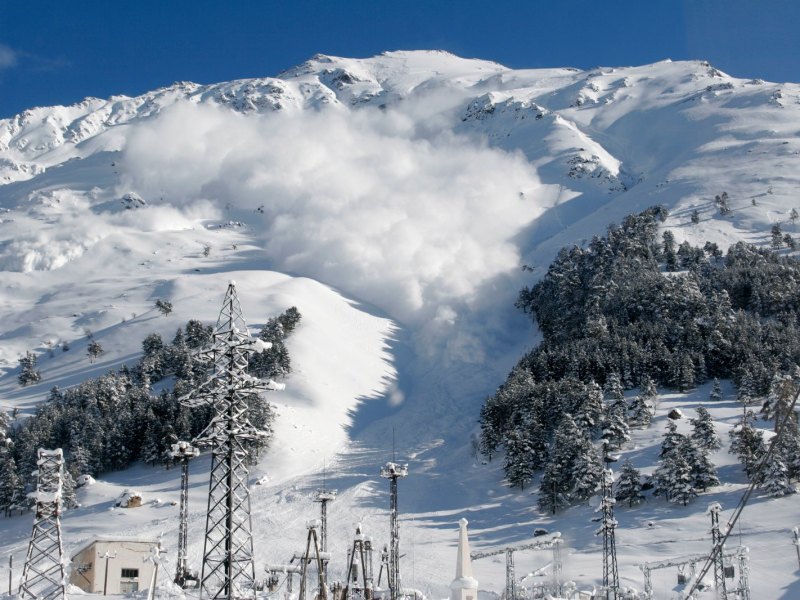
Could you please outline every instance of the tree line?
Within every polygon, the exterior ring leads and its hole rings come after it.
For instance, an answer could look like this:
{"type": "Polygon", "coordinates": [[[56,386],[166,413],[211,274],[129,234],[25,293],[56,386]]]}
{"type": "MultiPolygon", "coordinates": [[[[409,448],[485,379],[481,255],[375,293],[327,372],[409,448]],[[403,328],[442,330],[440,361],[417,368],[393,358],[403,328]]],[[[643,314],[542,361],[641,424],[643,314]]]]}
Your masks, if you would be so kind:
{"type": "MultiPolygon", "coordinates": [[[[14,419],[0,411],[0,509],[8,513],[14,508],[25,507],[27,494],[35,488],[36,453],[38,448],[63,448],[65,452],[65,475],[67,487],[71,488],[78,477],[87,474],[95,476],[108,471],[122,469],[139,460],[152,464],[171,465],[169,449],[177,440],[191,440],[207,426],[213,413],[210,407],[188,408],[178,401],[207,377],[207,365],[195,359],[194,353],[210,343],[214,328],[192,319],[183,327],[178,329],[170,342],[165,342],[159,334],[148,335],[142,342],[142,355],[133,366],[124,365],[102,376],[63,390],[54,387],[32,416],[25,419],[14,419]],[[152,385],[163,381],[162,391],[154,394],[152,385]]],[[[280,380],[291,372],[291,362],[285,342],[302,318],[296,307],[291,307],[279,316],[270,318],[257,336],[273,346],[251,356],[249,372],[257,377],[280,380]]],[[[255,394],[249,401],[248,417],[253,425],[269,434],[274,413],[269,403],[255,394]]],[[[254,459],[268,441],[269,436],[250,450],[254,459]]]]}
{"type": "MultiPolygon", "coordinates": [[[[659,224],[668,216],[664,207],[653,207],[608,227],[605,237],[596,236],[586,245],[562,249],[537,285],[521,289],[516,305],[536,321],[544,337],[540,344],[522,357],[498,390],[484,402],[480,415],[480,450],[490,459],[502,450],[506,476],[511,485],[525,487],[541,470],[540,507],[552,511],[593,494],[600,480],[602,457],[625,443],[629,427],[648,427],[660,385],[686,392],[711,378],[732,379],[745,406],[774,396],[776,381],[800,362],[800,262],[769,250],[738,242],[724,254],[713,242],[701,246],[677,244],[670,230],[659,236],[659,224]],[[626,402],[623,390],[637,388],[638,394],[626,402]]],[[[652,485],[671,499],[687,500],[714,481],[707,464],[712,447],[668,430],[661,469],[652,485]]],[[[790,435],[784,446],[796,445],[796,425],[790,435]]]]}

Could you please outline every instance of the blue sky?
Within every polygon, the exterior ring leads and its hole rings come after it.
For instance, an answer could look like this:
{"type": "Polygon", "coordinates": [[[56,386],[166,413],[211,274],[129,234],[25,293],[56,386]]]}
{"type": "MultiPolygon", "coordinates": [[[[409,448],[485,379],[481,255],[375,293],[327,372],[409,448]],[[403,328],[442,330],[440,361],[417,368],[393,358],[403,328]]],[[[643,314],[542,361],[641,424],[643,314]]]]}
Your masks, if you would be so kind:
{"type": "Polygon", "coordinates": [[[133,95],[180,80],[209,83],[240,78],[274,75],[318,52],[359,58],[394,49],[445,49],[461,56],[491,59],[513,68],[565,66],[584,68],[642,64],[664,59],[705,59],[731,75],[779,81],[800,81],[800,3],[793,0],[578,0],[522,1],[500,0],[368,0],[261,0],[217,1],[139,0],[135,2],[0,0],[0,119],[32,106],[71,103],[88,96],[133,95]]]}

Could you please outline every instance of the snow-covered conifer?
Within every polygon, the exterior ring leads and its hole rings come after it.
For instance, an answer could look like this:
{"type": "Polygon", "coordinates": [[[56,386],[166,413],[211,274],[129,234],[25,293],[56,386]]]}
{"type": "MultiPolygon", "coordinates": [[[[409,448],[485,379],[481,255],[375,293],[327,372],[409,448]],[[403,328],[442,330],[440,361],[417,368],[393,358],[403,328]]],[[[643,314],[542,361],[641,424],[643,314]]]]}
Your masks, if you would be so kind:
{"type": "Polygon", "coordinates": [[[165,317],[169,315],[173,310],[173,306],[171,302],[165,300],[157,299],[155,303],[155,308],[165,317]]]}
{"type": "Polygon", "coordinates": [[[788,415],[787,425],[792,431],[797,432],[797,421],[795,413],[792,413],[791,408],[794,398],[798,392],[797,384],[790,374],[776,374],[772,380],[769,393],[763,404],[761,411],[765,418],[775,420],[774,427],[776,431],[787,415],[788,415]]]}
{"type": "Polygon", "coordinates": [[[19,358],[19,363],[21,370],[18,376],[18,382],[23,386],[33,383],[38,383],[41,379],[41,373],[36,369],[37,363],[37,356],[29,351],[23,357],[19,358]]]}
{"type": "Polygon", "coordinates": [[[604,394],[606,399],[613,401],[622,400],[624,397],[623,387],[618,373],[614,372],[608,373],[608,376],[604,388],[604,394]]]}
{"type": "Polygon", "coordinates": [[[722,400],[722,393],[721,386],[720,382],[718,378],[714,378],[712,389],[709,396],[709,400],[714,402],[722,400]]]}
{"type": "Polygon", "coordinates": [[[644,499],[642,492],[641,475],[639,471],[635,468],[628,458],[623,464],[620,475],[615,487],[615,498],[618,503],[627,503],[629,507],[641,503],[644,499]]]}
{"type": "Polygon", "coordinates": [[[676,452],[682,455],[687,461],[690,467],[691,481],[694,488],[704,491],[713,486],[718,485],[720,482],[716,472],[716,468],[705,450],[696,444],[693,439],[684,437],[683,443],[681,447],[676,449],[676,452]]]}
{"type": "Polygon", "coordinates": [[[796,488],[791,483],[788,474],[787,468],[779,453],[774,453],[763,471],[763,476],[760,485],[770,496],[779,497],[796,493],[796,488]]]}
{"type": "Polygon", "coordinates": [[[19,501],[20,480],[16,463],[10,451],[4,448],[0,450],[0,511],[4,512],[6,516],[9,516],[11,508],[19,501]]]}
{"type": "Polygon", "coordinates": [[[632,401],[630,406],[631,418],[632,424],[646,428],[649,426],[652,419],[652,411],[647,399],[640,392],[632,401]]]}
{"type": "Polygon", "coordinates": [[[696,409],[697,417],[691,420],[693,428],[691,437],[695,444],[705,451],[713,451],[721,448],[721,440],[717,434],[709,412],[705,407],[701,406],[696,409]]]}
{"type": "Polygon", "coordinates": [[[755,467],[767,451],[763,431],[753,426],[754,416],[751,411],[747,411],[743,416],[741,422],[730,430],[731,441],[730,452],[735,454],[743,466],[748,478],[752,478],[755,474],[755,467]]]}
{"type": "Polygon", "coordinates": [[[100,343],[95,340],[91,338],[87,347],[87,353],[90,358],[90,362],[93,363],[98,357],[102,355],[104,351],[100,343]]]}
{"type": "Polygon", "coordinates": [[[603,425],[602,439],[607,450],[617,450],[630,440],[630,431],[624,413],[624,405],[610,406],[606,414],[603,425]]]}

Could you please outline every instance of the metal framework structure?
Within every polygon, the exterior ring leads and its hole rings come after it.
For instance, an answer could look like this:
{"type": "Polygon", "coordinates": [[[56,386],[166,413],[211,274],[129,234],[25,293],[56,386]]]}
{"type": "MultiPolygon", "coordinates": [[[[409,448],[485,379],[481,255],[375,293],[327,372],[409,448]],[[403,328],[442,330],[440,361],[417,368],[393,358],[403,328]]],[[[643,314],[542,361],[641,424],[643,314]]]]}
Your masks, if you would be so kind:
{"type": "Polygon", "coordinates": [[[517,591],[514,561],[514,553],[519,551],[552,549],[553,553],[552,567],[553,575],[552,593],[561,594],[561,586],[560,577],[562,569],[560,547],[562,542],[559,531],[550,537],[527,544],[506,547],[493,550],[479,551],[474,551],[470,553],[471,560],[476,560],[505,553],[506,559],[506,577],[505,600],[517,600],[517,591]]]}
{"type": "Polygon", "coordinates": [[[390,539],[388,581],[391,600],[397,600],[400,594],[401,585],[400,568],[398,505],[398,490],[397,483],[399,479],[408,476],[408,465],[388,461],[381,469],[380,476],[390,481],[390,539]]]}
{"type": "Polygon", "coordinates": [[[326,565],[329,560],[329,556],[321,551],[319,541],[317,534],[317,529],[321,524],[317,521],[312,521],[307,524],[308,532],[305,552],[301,555],[295,554],[291,562],[300,559],[301,573],[299,596],[299,600],[305,600],[306,598],[308,567],[310,563],[315,562],[317,567],[318,581],[318,587],[317,600],[327,600],[327,585],[325,577],[326,565]]]}
{"type": "Polygon", "coordinates": [[[595,534],[603,536],[603,582],[606,600],[616,600],[619,587],[619,579],[615,538],[615,531],[617,524],[614,514],[614,508],[615,500],[613,496],[613,471],[606,467],[603,474],[602,484],[601,519],[601,526],[595,534]]]}
{"type": "MultiPolygon", "coordinates": [[[[722,552],[717,552],[713,557],[714,579],[715,589],[718,599],[725,600],[727,596],[726,584],[724,570],[724,560],[722,552]]],[[[722,537],[720,531],[719,519],[722,508],[719,503],[713,503],[709,508],[711,519],[712,548],[719,546],[722,550],[722,537]]]]}
{"type": "Polygon", "coordinates": [[[42,600],[63,600],[65,596],[65,575],[62,560],[63,551],[61,538],[60,519],[62,508],[62,482],[63,454],[61,449],[53,450],[38,449],[37,466],[37,486],[34,522],[18,595],[23,599],[42,600]]]}
{"type": "Polygon", "coordinates": [[[373,557],[372,541],[370,537],[363,534],[361,524],[358,523],[352,547],[349,552],[346,582],[340,598],[356,597],[365,600],[372,600],[374,596],[373,557]]]}
{"type": "Polygon", "coordinates": [[[248,446],[263,438],[267,434],[252,425],[247,418],[248,402],[260,392],[283,388],[271,381],[261,381],[247,373],[249,355],[271,347],[268,343],[250,337],[233,281],[229,282],[210,346],[196,355],[212,367],[208,379],[182,401],[188,406],[211,405],[215,411],[209,426],[194,440],[198,445],[211,446],[212,454],[204,548],[200,585],[200,597],[232,600],[255,594],[255,575],[247,462],[248,446]]]}
{"type": "MultiPolygon", "coordinates": [[[[702,583],[696,580],[698,576],[697,569],[697,563],[703,564],[707,562],[711,555],[703,554],[685,556],[663,561],[655,561],[639,564],[644,576],[644,599],[649,600],[653,598],[654,590],[652,580],[652,571],[660,569],[677,567],[681,569],[688,565],[689,569],[688,575],[679,570],[680,584],[691,584],[692,589],[699,589],[702,583]]],[[[734,598],[738,600],[750,600],[748,552],[747,547],[738,547],[735,552],[719,554],[725,559],[731,560],[736,559],[738,563],[738,580],[736,589],[726,592],[725,598],[729,599],[734,598]]]]}
{"type": "Polygon", "coordinates": [[[181,492],[180,499],[177,567],[174,582],[183,588],[188,580],[196,580],[196,576],[188,568],[187,556],[188,536],[188,492],[189,470],[189,461],[199,455],[199,449],[184,441],[179,441],[171,447],[170,456],[180,462],[182,471],[181,480],[181,492]]]}

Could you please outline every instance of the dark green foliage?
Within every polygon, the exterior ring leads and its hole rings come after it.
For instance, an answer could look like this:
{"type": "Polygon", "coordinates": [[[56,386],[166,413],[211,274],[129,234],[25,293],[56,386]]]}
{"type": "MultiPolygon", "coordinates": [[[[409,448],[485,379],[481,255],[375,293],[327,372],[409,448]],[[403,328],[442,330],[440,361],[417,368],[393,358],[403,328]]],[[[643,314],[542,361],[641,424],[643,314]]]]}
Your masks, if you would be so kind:
{"type": "Polygon", "coordinates": [[[20,385],[25,386],[32,383],[38,383],[41,379],[41,374],[36,368],[38,362],[36,355],[30,352],[26,352],[25,356],[19,359],[20,371],[18,378],[20,385]]]}
{"type": "Polygon", "coordinates": [[[619,478],[615,486],[615,498],[618,503],[626,503],[631,507],[642,502],[645,499],[642,493],[641,475],[639,471],[634,468],[630,460],[626,460],[622,467],[619,478]]]}
{"type": "Polygon", "coordinates": [[[173,306],[171,302],[161,299],[157,299],[155,303],[155,308],[164,316],[168,316],[173,310],[173,306]]]}
{"type": "Polygon", "coordinates": [[[601,483],[602,473],[602,464],[592,443],[581,432],[570,416],[566,415],[562,420],[555,435],[549,458],[539,488],[538,501],[540,510],[554,513],[575,501],[587,499],[593,494],[601,483]]]}
{"type": "Polygon", "coordinates": [[[296,307],[290,307],[282,315],[269,319],[260,332],[259,338],[271,344],[270,348],[252,356],[249,365],[250,372],[257,377],[268,379],[277,379],[287,376],[291,371],[291,365],[288,351],[284,342],[300,321],[301,316],[296,307]]]}
{"type": "Polygon", "coordinates": [[[721,386],[720,382],[718,378],[714,378],[713,386],[709,396],[709,400],[716,402],[722,400],[722,395],[721,386]]]}
{"type": "Polygon", "coordinates": [[[713,451],[721,448],[721,441],[716,432],[710,414],[706,408],[701,406],[696,409],[697,418],[691,420],[693,428],[691,438],[697,446],[706,451],[713,451]]]}
{"type": "MultiPolygon", "coordinates": [[[[179,439],[192,439],[208,425],[212,413],[210,407],[187,409],[179,401],[205,374],[205,366],[192,360],[191,351],[211,342],[211,329],[196,321],[189,321],[185,332],[179,329],[169,346],[156,333],[143,340],[141,360],[131,369],[126,366],[95,379],[88,380],[67,390],[52,389],[47,400],[39,405],[34,416],[20,423],[10,424],[4,412],[0,424],[0,433],[5,430],[13,443],[4,445],[0,434],[0,510],[7,510],[11,504],[20,503],[26,492],[35,488],[35,480],[30,474],[36,469],[36,448],[65,448],[66,470],[71,478],[125,468],[133,461],[141,460],[151,464],[168,464],[170,460],[165,451],[179,439]],[[150,384],[169,376],[174,378],[172,388],[156,396],[151,393],[150,384]]],[[[248,418],[254,426],[269,433],[273,417],[270,405],[255,395],[248,403],[248,418]]],[[[279,323],[283,337],[279,341],[284,353],[285,330],[292,331],[300,320],[299,312],[294,308],[269,322],[279,323]],[[278,321],[285,316],[285,325],[278,321]]],[[[279,369],[271,371],[270,377],[278,378],[288,372],[288,352],[279,369]]],[[[268,434],[258,445],[250,448],[252,460],[270,439],[268,434]]]]}
{"type": "Polygon", "coordinates": [[[755,468],[765,454],[767,450],[764,438],[763,431],[754,427],[753,424],[755,417],[751,411],[746,411],[743,415],[740,423],[731,429],[729,433],[731,439],[730,452],[736,455],[743,467],[749,479],[753,478],[755,474],[755,468]]]}

